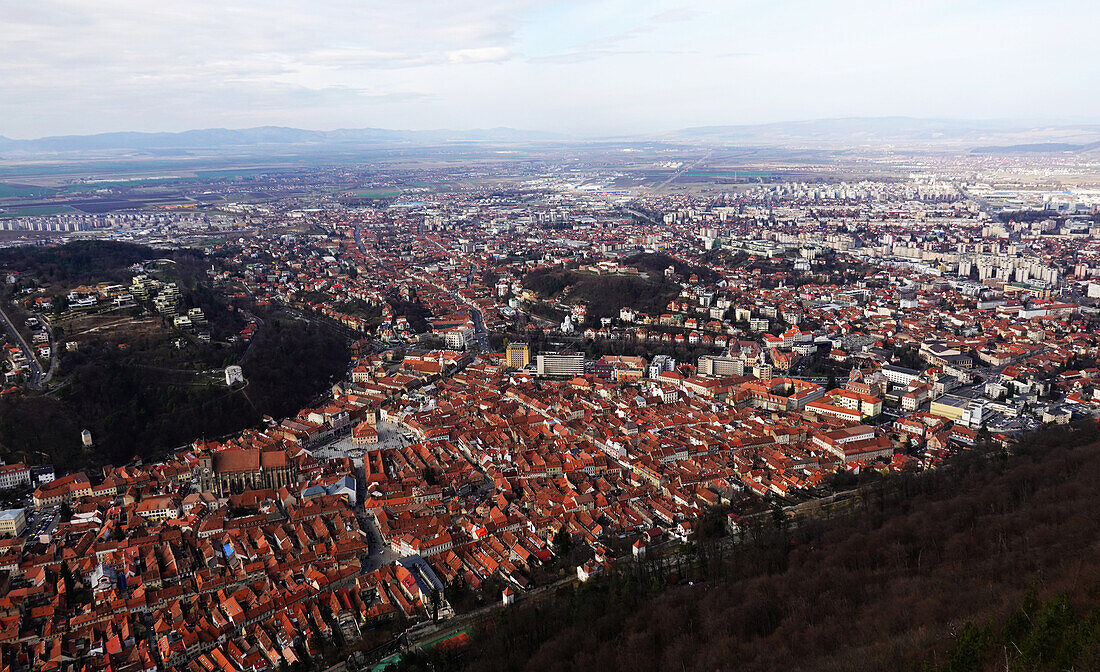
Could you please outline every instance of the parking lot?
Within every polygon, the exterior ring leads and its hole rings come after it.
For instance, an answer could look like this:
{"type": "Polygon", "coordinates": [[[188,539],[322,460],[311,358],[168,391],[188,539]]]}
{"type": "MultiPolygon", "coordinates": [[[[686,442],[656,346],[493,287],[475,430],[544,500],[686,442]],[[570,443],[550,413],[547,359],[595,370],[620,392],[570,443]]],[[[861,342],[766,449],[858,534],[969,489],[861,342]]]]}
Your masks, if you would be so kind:
{"type": "Polygon", "coordinates": [[[30,537],[45,534],[54,534],[60,521],[60,506],[46,507],[37,512],[34,508],[27,508],[25,512],[27,525],[23,536],[30,537]]]}

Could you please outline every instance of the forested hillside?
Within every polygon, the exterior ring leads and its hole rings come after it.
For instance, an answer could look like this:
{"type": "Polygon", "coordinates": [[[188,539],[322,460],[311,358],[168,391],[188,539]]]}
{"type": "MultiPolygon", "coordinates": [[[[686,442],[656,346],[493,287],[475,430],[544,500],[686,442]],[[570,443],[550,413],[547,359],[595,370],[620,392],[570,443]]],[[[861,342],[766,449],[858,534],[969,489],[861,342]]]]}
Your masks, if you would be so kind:
{"type": "Polygon", "coordinates": [[[114,241],[82,240],[57,246],[43,247],[13,247],[0,250],[0,269],[30,274],[41,284],[60,283],[128,282],[130,275],[126,271],[127,267],[137,263],[161,257],[202,259],[201,252],[190,250],[159,250],[142,245],[114,241]]]}
{"type": "Polygon", "coordinates": [[[114,283],[129,284],[134,274],[131,265],[157,259],[170,259],[162,264],[145,263],[145,273],[178,285],[181,295],[179,311],[200,307],[204,314],[205,340],[188,330],[173,328],[170,318],[154,313],[149,305],[73,313],[59,310],[43,317],[53,323],[56,352],[61,354],[47,389],[0,396],[0,458],[10,462],[51,463],[73,470],[128,462],[135,457],[158,459],[168,450],[202,437],[214,438],[260,424],[263,414],[278,418],[296,414],[345,373],[349,354],[345,336],[275,309],[252,306],[247,313],[231,309],[224,291],[209,280],[208,270],[218,259],[197,249],[166,250],[109,241],[79,241],[53,247],[26,247],[0,251],[0,268],[21,274],[15,287],[32,293],[16,295],[53,297],[55,305],[79,284],[114,283]],[[243,387],[228,389],[222,371],[229,363],[242,365],[247,382],[243,387]],[[238,332],[246,323],[246,316],[262,321],[251,344],[238,339],[238,332]],[[86,449],[80,438],[82,429],[91,431],[95,446],[86,449]]]}
{"type": "Polygon", "coordinates": [[[137,362],[131,354],[114,349],[87,349],[71,354],[62,372],[67,382],[55,394],[0,397],[0,454],[10,461],[49,462],[75,468],[99,466],[104,463],[124,463],[135,457],[157,459],[167,450],[202,437],[213,438],[258,425],[264,413],[279,418],[294,414],[326,390],[333,380],[344,373],[348,355],[344,338],[293,318],[273,318],[260,331],[255,344],[241,360],[248,383],[243,389],[226,389],[218,370],[208,377],[150,367],[137,362]],[[89,451],[81,446],[80,430],[91,430],[97,446],[89,451]]]}

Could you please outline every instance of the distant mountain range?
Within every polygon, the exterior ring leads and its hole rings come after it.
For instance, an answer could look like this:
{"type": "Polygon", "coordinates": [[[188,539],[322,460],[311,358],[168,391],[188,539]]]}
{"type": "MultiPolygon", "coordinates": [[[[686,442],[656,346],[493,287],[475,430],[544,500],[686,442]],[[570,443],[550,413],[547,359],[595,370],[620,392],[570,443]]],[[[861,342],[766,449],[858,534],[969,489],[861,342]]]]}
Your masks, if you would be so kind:
{"type": "Polygon", "coordinates": [[[1100,124],[1074,125],[1055,125],[1006,120],[971,120],[925,119],[902,117],[828,119],[749,125],[694,127],[667,134],[669,138],[726,144],[749,144],[847,147],[872,146],[971,148],[977,145],[990,154],[1003,147],[1021,147],[1028,144],[1035,145],[1035,151],[1043,151],[1041,144],[1051,144],[1050,151],[1062,151],[1072,144],[1081,148],[1100,140],[1100,124]],[[1066,144],[1065,148],[1057,148],[1057,144],[1066,144]]]}
{"type": "Polygon", "coordinates": [[[20,141],[0,136],[0,157],[12,159],[124,155],[183,155],[216,152],[250,153],[283,148],[301,154],[387,147],[460,143],[661,142],[699,144],[830,148],[837,149],[870,147],[927,149],[935,148],[982,153],[1091,152],[1100,148],[1100,124],[1056,125],[999,120],[956,120],[885,117],[827,119],[761,124],[694,127],[664,133],[600,138],[580,138],[545,132],[507,128],[415,131],[371,128],[318,131],[272,126],[241,129],[208,129],[169,133],[120,132],[91,135],[54,136],[20,141]]]}
{"type": "Polygon", "coordinates": [[[1076,144],[1052,142],[1038,143],[1029,143],[1013,145],[989,146],[975,147],[970,152],[974,154],[1015,154],[1038,153],[1073,153],[1093,151],[1100,149],[1100,141],[1086,144],[1076,144]]]}
{"type": "Polygon", "coordinates": [[[274,126],[241,129],[205,129],[180,132],[119,132],[90,135],[51,136],[36,139],[20,140],[0,136],[0,155],[20,155],[115,151],[215,150],[268,146],[327,147],[378,145],[424,144],[470,142],[540,142],[563,140],[564,136],[543,132],[501,128],[465,130],[436,130],[414,131],[372,128],[317,131],[274,126]]]}

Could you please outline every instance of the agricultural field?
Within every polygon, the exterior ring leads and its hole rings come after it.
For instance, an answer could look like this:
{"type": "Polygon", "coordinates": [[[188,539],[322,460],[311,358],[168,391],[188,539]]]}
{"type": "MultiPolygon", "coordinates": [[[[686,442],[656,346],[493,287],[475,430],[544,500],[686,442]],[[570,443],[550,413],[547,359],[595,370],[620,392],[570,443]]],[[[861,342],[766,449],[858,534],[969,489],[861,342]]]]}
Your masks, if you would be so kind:
{"type": "Polygon", "coordinates": [[[17,205],[8,207],[0,206],[0,219],[35,216],[44,216],[75,212],[76,208],[71,207],[67,205],[17,205]]]}

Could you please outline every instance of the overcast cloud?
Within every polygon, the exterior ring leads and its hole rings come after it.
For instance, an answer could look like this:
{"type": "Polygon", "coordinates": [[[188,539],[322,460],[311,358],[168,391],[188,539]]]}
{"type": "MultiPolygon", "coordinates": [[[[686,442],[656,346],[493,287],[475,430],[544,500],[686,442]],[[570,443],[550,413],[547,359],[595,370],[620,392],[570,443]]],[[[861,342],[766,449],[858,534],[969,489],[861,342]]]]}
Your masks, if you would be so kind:
{"type": "Polygon", "coordinates": [[[887,2],[881,0],[725,1],[599,0],[571,2],[500,0],[429,2],[422,0],[190,0],[9,0],[0,11],[0,135],[19,138],[123,130],[153,131],[274,124],[316,129],[375,127],[408,129],[513,127],[584,135],[657,131],[692,126],[849,116],[1070,119],[1100,121],[1100,45],[1083,27],[1100,25],[1099,3],[1089,1],[887,2]]]}

